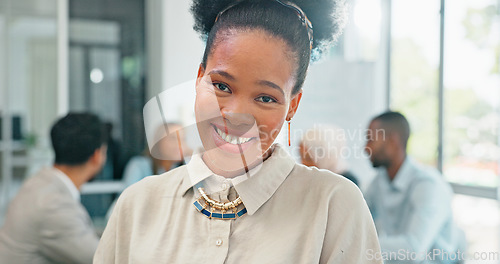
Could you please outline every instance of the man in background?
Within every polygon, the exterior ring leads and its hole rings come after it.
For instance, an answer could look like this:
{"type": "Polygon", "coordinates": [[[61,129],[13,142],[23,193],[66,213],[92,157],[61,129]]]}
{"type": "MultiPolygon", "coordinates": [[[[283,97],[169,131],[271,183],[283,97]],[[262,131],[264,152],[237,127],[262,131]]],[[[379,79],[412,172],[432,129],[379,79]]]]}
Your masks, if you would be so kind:
{"type": "MultiPolygon", "coordinates": [[[[386,112],[376,117],[371,121],[367,133],[367,141],[365,150],[369,154],[373,167],[378,168],[378,173],[364,195],[372,214],[379,236],[381,248],[386,257],[392,255],[390,260],[395,263],[408,263],[404,260],[412,260],[416,256],[424,259],[423,263],[454,263],[455,255],[461,242],[460,233],[454,224],[451,206],[452,194],[451,188],[437,170],[420,165],[407,154],[406,150],[410,132],[410,127],[408,122],[402,114],[395,112],[386,112]],[[442,253],[429,259],[426,254],[430,252],[442,253]]],[[[417,260],[408,262],[421,262],[417,260]]]]}
{"type": "Polygon", "coordinates": [[[0,264],[25,263],[92,263],[92,259],[99,240],[91,224],[91,220],[87,212],[81,204],[79,190],[82,185],[96,175],[101,169],[106,159],[106,140],[104,127],[97,116],[90,114],[74,114],[70,113],[55,123],[51,130],[52,145],[55,153],[55,162],[53,166],[43,169],[27,180],[9,206],[4,225],[0,231],[0,264]]]}

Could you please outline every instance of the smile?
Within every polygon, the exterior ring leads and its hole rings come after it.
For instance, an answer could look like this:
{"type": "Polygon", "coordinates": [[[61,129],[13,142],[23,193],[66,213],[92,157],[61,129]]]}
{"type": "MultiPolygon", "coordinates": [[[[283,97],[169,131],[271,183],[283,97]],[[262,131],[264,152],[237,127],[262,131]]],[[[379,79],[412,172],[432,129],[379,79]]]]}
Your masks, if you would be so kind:
{"type": "Polygon", "coordinates": [[[230,144],[236,145],[237,144],[243,144],[253,139],[254,138],[250,138],[240,137],[236,136],[227,134],[220,129],[215,126],[213,126],[218,135],[226,142],[230,144]]]}

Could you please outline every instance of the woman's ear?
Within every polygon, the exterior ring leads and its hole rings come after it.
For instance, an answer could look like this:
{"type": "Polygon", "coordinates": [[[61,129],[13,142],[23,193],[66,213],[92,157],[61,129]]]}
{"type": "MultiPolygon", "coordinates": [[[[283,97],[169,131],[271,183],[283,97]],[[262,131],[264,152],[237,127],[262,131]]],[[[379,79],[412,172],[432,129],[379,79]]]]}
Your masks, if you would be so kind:
{"type": "Polygon", "coordinates": [[[288,111],[286,118],[287,121],[291,120],[295,114],[298,108],[299,104],[301,100],[302,94],[303,93],[302,88],[298,93],[294,95],[290,102],[289,108],[288,111]]]}
{"type": "Polygon", "coordinates": [[[199,82],[204,75],[205,69],[202,63],[200,63],[197,75],[196,86],[198,86],[199,82]]]}

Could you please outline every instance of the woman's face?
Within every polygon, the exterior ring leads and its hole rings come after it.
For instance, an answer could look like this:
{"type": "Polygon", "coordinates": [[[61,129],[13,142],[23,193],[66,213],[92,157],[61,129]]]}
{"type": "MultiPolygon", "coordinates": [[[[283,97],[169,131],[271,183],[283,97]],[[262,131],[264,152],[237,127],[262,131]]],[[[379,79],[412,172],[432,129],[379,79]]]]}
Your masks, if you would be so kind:
{"type": "Polygon", "coordinates": [[[219,40],[207,60],[205,69],[201,65],[198,74],[195,110],[198,128],[205,150],[204,159],[208,166],[216,173],[223,175],[227,172],[236,172],[246,167],[250,168],[258,164],[267,153],[282,127],[284,122],[292,118],[296,111],[301,98],[302,92],[292,95],[292,89],[295,83],[296,64],[285,42],[259,30],[242,32],[231,32],[230,35],[219,36],[219,40]]]}

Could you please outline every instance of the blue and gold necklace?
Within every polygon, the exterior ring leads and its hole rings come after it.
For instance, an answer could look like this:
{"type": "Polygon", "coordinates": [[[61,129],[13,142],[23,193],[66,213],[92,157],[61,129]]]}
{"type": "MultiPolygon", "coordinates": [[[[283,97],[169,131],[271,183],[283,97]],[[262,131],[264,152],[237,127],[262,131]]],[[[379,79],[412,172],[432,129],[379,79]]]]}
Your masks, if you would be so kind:
{"type": "Polygon", "coordinates": [[[215,218],[215,219],[228,220],[235,219],[241,217],[247,213],[247,211],[245,207],[237,211],[237,207],[242,204],[242,199],[238,196],[235,200],[225,203],[220,202],[212,199],[207,195],[202,187],[199,187],[198,190],[202,196],[193,203],[197,210],[206,216],[210,219],[215,218]]]}

